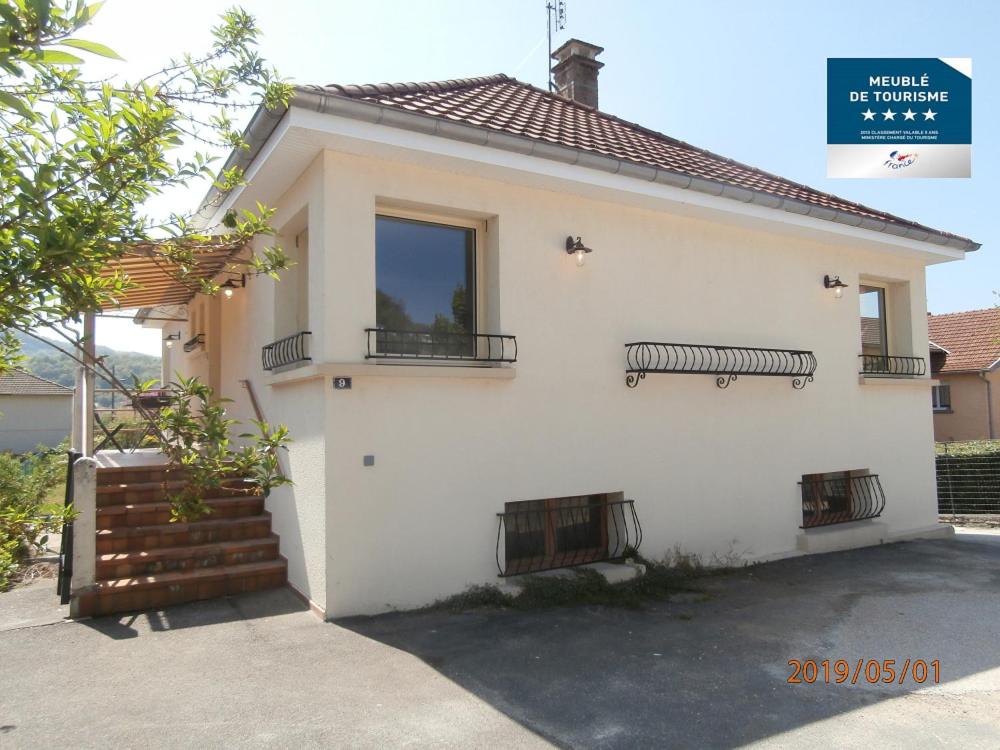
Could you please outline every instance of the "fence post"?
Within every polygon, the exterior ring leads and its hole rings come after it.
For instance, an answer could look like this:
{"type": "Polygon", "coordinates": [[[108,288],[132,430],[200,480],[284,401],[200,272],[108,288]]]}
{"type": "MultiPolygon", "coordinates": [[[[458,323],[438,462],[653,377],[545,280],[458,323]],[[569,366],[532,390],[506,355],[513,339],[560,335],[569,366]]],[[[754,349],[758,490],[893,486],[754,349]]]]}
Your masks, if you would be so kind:
{"type": "Polygon", "coordinates": [[[91,457],[81,457],[73,464],[73,485],[74,489],[73,506],[77,515],[73,524],[72,571],[70,613],[71,617],[81,617],[80,604],[80,596],[95,589],[96,571],[96,511],[97,461],[91,457]]]}

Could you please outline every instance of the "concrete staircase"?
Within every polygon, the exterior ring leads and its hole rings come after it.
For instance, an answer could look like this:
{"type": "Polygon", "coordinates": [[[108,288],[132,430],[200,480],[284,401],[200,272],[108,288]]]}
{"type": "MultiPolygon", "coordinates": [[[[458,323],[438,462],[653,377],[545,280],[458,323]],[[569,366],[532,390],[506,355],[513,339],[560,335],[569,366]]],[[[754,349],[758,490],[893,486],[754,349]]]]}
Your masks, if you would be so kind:
{"type": "Polygon", "coordinates": [[[287,563],[279,554],[278,537],[271,532],[270,514],[264,510],[264,498],[221,490],[205,501],[214,511],[200,520],[188,523],[170,523],[170,505],[166,498],[181,485],[161,466],[99,468],[97,475],[96,589],[80,596],[80,616],[101,615],[156,608],[174,604],[283,586],[287,579],[287,563]]]}

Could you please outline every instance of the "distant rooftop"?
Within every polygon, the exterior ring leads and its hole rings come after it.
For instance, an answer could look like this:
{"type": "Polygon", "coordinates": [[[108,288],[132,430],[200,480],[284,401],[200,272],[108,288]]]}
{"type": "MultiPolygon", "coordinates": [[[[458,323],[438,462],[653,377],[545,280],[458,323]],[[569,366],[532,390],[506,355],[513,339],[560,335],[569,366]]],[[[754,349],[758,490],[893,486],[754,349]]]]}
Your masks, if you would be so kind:
{"type": "Polygon", "coordinates": [[[19,369],[13,369],[5,375],[0,375],[0,395],[29,395],[33,396],[46,395],[71,396],[74,390],[19,369]]]}
{"type": "Polygon", "coordinates": [[[1000,360],[1000,307],[954,313],[928,316],[929,339],[938,347],[947,351],[943,366],[937,371],[942,373],[980,371],[989,369],[1000,360]]]}

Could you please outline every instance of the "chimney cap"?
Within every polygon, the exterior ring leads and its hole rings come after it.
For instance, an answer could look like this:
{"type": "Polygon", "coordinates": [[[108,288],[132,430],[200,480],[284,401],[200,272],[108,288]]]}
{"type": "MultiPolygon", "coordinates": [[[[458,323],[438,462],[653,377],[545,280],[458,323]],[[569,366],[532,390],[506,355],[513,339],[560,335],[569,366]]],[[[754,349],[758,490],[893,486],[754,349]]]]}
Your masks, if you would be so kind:
{"type": "MultiPolygon", "coordinates": [[[[605,48],[574,38],[567,41],[552,53],[551,58],[561,62],[566,60],[573,56],[587,58],[591,60],[595,60],[596,56],[605,50],[605,48]]],[[[598,64],[603,66],[603,62],[598,64]]]]}

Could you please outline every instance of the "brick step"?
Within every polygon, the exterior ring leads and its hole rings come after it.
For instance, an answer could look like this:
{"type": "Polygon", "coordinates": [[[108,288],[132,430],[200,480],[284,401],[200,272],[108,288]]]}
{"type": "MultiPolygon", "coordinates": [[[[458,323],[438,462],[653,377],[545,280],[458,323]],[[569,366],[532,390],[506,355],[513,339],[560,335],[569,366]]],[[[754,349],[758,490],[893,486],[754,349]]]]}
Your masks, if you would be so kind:
{"type": "Polygon", "coordinates": [[[178,470],[166,464],[158,464],[156,465],[116,467],[99,467],[97,471],[97,486],[134,483],[155,482],[179,478],[178,470]]]}
{"type": "MultiPolygon", "coordinates": [[[[158,481],[123,484],[110,484],[97,487],[97,504],[98,508],[116,505],[164,502],[172,495],[183,489],[185,482],[175,480],[166,482],[158,481]]],[[[206,490],[204,495],[212,497],[245,496],[245,491],[237,487],[217,488],[206,490]]]]}
{"type": "Polygon", "coordinates": [[[120,527],[97,530],[97,551],[99,555],[121,552],[139,551],[260,538],[270,536],[271,515],[266,511],[259,515],[236,518],[208,519],[191,522],[166,523],[132,527],[120,527]]]}
{"type": "MultiPolygon", "coordinates": [[[[151,503],[104,506],[97,508],[96,525],[97,530],[125,527],[133,527],[155,525],[169,523],[171,519],[171,504],[167,502],[151,503]]],[[[264,507],[264,498],[260,496],[210,498],[203,501],[213,511],[203,518],[212,520],[238,518],[260,515],[264,507]]]]}
{"type": "Polygon", "coordinates": [[[176,604],[284,586],[287,579],[287,562],[283,559],[267,561],[213,567],[187,571],[169,572],[148,576],[130,577],[99,581],[93,591],[82,595],[79,603],[81,616],[95,616],[163,607],[176,604]]]}
{"type": "Polygon", "coordinates": [[[170,547],[138,551],[104,554],[98,556],[96,574],[98,580],[156,575],[168,572],[187,571],[219,566],[227,566],[278,559],[278,536],[272,535],[267,537],[191,546],[170,547]]]}

